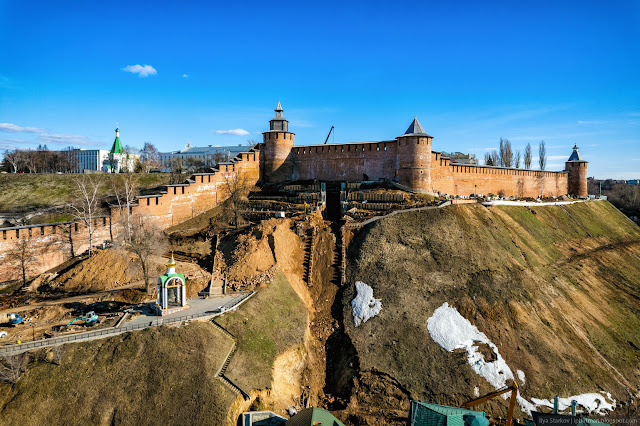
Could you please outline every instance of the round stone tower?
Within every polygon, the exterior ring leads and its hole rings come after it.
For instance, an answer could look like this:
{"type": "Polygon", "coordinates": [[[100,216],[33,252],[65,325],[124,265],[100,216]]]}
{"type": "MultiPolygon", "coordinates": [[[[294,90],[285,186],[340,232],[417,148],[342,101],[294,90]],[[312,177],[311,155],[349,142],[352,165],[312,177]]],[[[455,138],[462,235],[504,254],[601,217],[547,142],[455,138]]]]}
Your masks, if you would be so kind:
{"type": "Polygon", "coordinates": [[[283,118],[283,110],[279,101],[276,110],[275,108],[276,116],[270,122],[270,130],[263,133],[264,148],[263,159],[262,178],[265,183],[277,183],[290,180],[293,172],[292,149],[294,145],[295,134],[288,131],[288,121],[283,118]]]}
{"type": "Polygon", "coordinates": [[[426,133],[418,121],[416,116],[407,130],[404,134],[396,138],[398,142],[397,151],[397,160],[398,168],[397,177],[400,184],[412,189],[420,191],[431,191],[431,163],[432,139],[434,138],[426,133]]]}
{"type": "Polygon", "coordinates": [[[580,197],[587,197],[588,193],[587,188],[587,161],[583,161],[579,153],[577,143],[573,148],[573,152],[568,160],[565,164],[565,169],[568,173],[568,191],[569,195],[580,197]]]}

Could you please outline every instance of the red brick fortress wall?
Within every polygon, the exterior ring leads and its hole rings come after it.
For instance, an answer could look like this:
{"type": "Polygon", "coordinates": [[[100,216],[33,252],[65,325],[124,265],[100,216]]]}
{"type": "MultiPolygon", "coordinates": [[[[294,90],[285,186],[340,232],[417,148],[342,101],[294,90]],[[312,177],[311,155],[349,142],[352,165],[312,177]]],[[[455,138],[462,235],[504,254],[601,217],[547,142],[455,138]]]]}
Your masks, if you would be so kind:
{"type": "Polygon", "coordinates": [[[540,196],[559,196],[568,194],[568,173],[564,171],[559,172],[505,168],[474,165],[465,165],[451,164],[449,159],[441,156],[439,152],[433,152],[431,172],[432,191],[436,193],[467,196],[473,194],[486,195],[490,193],[498,195],[536,198],[540,196]]]}
{"type": "Polygon", "coordinates": [[[398,182],[402,185],[415,190],[422,191],[430,191],[432,187],[431,171],[432,157],[432,138],[428,136],[410,135],[404,135],[397,138],[398,182]]]}
{"type": "Polygon", "coordinates": [[[278,183],[290,180],[293,172],[292,151],[295,140],[295,134],[289,132],[279,131],[269,131],[263,133],[263,143],[262,148],[264,152],[262,167],[262,180],[266,183],[278,183]]]}
{"type": "Polygon", "coordinates": [[[587,188],[587,161],[569,161],[564,164],[569,176],[568,189],[569,194],[581,197],[587,197],[588,193],[587,188]]]}
{"type": "MultiPolygon", "coordinates": [[[[71,250],[72,246],[74,255],[81,254],[89,248],[89,235],[88,228],[81,222],[47,224],[0,229],[0,282],[21,278],[21,272],[20,261],[10,254],[16,251],[20,242],[27,241],[28,249],[33,256],[28,262],[29,268],[27,276],[39,274],[62,263],[71,257],[71,250]]],[[[111,224],[110,217],[98,217],[93,220],[93,245],[97,246],[107,240],[111,240],[111,224]]]]}
{"type": "MultiPolygon", "coordinates": [[[[256,185],[260,176],[260,151],[253,150],[249,152],[239,153],[233,162],[218,164],[218,170],[212,173],[193,174],[186,183],[180,184],[167,185],[166,192],[158,194],[139,197],[137,204],[131,207],[131,215],[152,220],[162,229],[179,224],[215,207],[228,198],[228,185],[227,180],[234,180],[236,175],[248,186],[256,185]]],[[[111,213],[114,225],[119,223],[120,211],[116,206],[111,213]]]]}
{"type": "Polygon", "coordinates": [[[308,180],[312,179],[330,181],[392,180],[396,175],[397,166],[396,161],[397,141],[385,141],[383,142],[374,142],[297,146],[293,147],[292,153],[293,167],[292,180],[308,180]]]}
{"type": "MultiPolygon", "coordinates": [[[[229,197],[227,180],[233,180],[237,175],[246,187],[257,184],[260,174],[260,151],[252,150],[238,155],[232,162],[220,164],[215,172],[192,175],[186,183],[167,186],[166,190],[158,194],[138,197],[137,202],[130,206],[131,217],[141,220],[152,220],[162,229],[181,223],[216,206],[229,197]]],[[[89,248],[89,232],[82,222],[51,224],[12,228],[0,228],[0,282],[19,278],[21,274],[20,265],[14,261],[7,261],[9,252],[15,250],[16,242],[27,239],[30,247],[35,248],[35,259],[28,263],[33,267],[28,275],[39,274],[60,264],[71,257],[71,246],[75,255],[82,253],[89,248]]],[[[117,237],[122,225],[120,220],[120,207],[111,208],[110,216],[94,218],[93,245],[97,246],[106,240],[111,240],[117,237]]]]}

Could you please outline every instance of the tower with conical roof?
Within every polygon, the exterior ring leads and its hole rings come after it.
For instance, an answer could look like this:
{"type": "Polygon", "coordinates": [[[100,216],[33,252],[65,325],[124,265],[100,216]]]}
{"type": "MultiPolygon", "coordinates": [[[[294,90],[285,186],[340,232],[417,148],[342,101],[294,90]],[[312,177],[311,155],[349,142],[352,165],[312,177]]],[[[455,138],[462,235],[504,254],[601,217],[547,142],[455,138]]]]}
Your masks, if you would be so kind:
{"type": "Polygon", "coordinates": [[[117,126],[115,132],[116,132],[116,136],[110,152],[112,154],[122,154],[125,152],[122,146],[119,135],[119,126],[117,126]]]}
{"type": "Polygon", "coordinates": [[[568,173],[568,191],[569,195],[581,197],[588,197],[587,182],[587,161],[583,160],[579,152],[577,144],[574,144],[573,151],[569,158],[565,164],[565,169],[568,173]]]}
{"type": "Polygon", "coordinates": [[[262,180],[266,183],[278,183],[291,179],[293,171],[292,151],[295,139],[295,134],[288,131],[288,122],[283,116],[283,110],[280,101],[279,101],[275,110],[276,116],[270,120],[270,130],[263,133],[264,148],[264,152],[262,156],[263,165],[262,170],[262,180]]]}
{"type": "Polygon", "coordinates": [[[431,167],[432,141],[433,137],[427,134],[422,126],[415,115],[414,119],[404,134],[396,138],[398,143],[397,150],[397,162],[398,166],[397,177],[400,184],[410,188],[425,191],[431,191],[431,167]]]}

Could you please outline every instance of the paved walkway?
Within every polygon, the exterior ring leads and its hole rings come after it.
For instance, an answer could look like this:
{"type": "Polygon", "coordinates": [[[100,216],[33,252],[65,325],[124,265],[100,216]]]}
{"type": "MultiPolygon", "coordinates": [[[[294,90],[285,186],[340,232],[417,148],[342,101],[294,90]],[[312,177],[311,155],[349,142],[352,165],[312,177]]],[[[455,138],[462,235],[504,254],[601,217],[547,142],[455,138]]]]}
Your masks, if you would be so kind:
{"type": "Polygon", "coordinates": [[[196,319],[208,319],[220,315],[224,312],[235,309],[256,292],[245,292],[209,299],[193,299],[188,302],[193,303],[193,308],[178,312],[164,317],[148,316],[146,313],[119,327],[113,327],[78,333],[71,333],[48,339],[41,339],[36,341],[4,346],[0,347],[0,356],[15,355],[33,349],[58,345],[71,342],[84,341],[103,338],[130,331],[143,329],[164,324],[179,323],[196,319]]]}
{"type": "Polygon", "coordinates": [[[187,301],[190,308],[165,316],[159,317],[152,312],[148,303],[133,311],[141,314],[134,317],[130,320],[125,322],[122,326],[135,326],[143,324],[154,325],[161,323],[165,320],[188,315],[197,315],[209,313],[213,315],[218,313],[220,307],[237,298],[237,294],[221,296],[204,299],[192,299],[187,301]]]}

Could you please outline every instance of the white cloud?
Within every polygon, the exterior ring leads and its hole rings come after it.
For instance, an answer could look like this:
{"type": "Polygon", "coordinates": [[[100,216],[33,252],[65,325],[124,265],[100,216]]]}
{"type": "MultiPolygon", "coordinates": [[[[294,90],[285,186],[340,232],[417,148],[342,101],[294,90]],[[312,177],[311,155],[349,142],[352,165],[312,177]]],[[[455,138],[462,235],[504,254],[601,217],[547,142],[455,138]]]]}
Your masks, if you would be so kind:
{"type": "Polygon", "coordinates": [[[241,136],[250,134],[249,133],[249,132],[243,129],[230,129],[228,130],[217,130],[216,132],[217,134],[228,135],[239,135],[241,136]]]}
{"type": "Polygon", "coordinates": [[[0,131],[12,133],[21,133],[19,132],[28,133],[40,133],[45,132],[41,129],[30,127],[24,127],[9,123],[0,123],[0,131]]]}
{"type": "Polygon", "coordinates": [[[576,122],[580,124],[593,125],[598,125],[607,124],[610,122],[606,120],[579,120],[576,122]]]}
{"type": "Polygon", "coordinates": [[[188,74],[187,75],[186,73],[182,75],[182,79],[183,78],[187,79],[189,77],[188,74]]]}
{"type": "Polygon", "coordinates": [[[157,70],[153,67],[149,65],[141,65],[137,64],[135,65],[129,65],[121,69],[124,71],[129,72],[134,74],[138,74],[139,77],[147,77],[150,75],[157,75],[157,70]]]}

